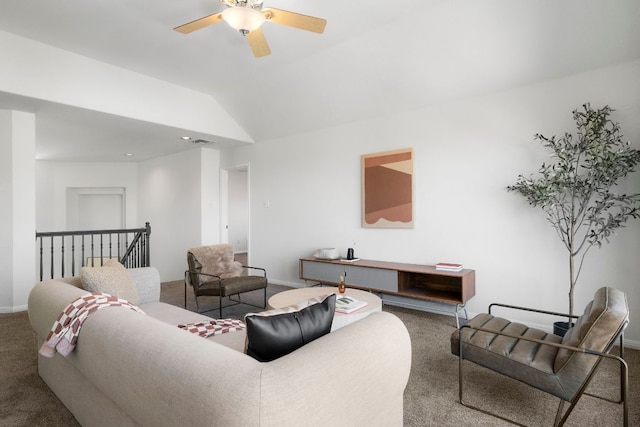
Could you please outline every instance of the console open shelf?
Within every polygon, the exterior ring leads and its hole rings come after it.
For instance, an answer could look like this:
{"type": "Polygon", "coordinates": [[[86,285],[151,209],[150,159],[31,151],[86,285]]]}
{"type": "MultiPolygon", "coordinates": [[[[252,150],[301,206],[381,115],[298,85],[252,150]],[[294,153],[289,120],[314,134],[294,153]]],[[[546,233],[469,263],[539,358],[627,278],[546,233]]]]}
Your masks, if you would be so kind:
{"type": "Polygon", "coordinates": [[[347,262],[339,260],[330,260],[314,258],[300,258],[299,263],[299,276],[302,280],[334,285],[338,285],[340,275],[346,275],[346,285],[352,287],[377,292],[383,294],[383,302],[395,305],[401,305],[402,298],[411,298],[415,307],[420,306],[419,301],[424,301],[441,303],[453,306],[457,321],[459,311],[463,310],[467,301],[475,295],[475,270],[466,269],[456,272],[437,270],[435,266],[368,260],[363,259],[355,262],[347,262]],[[390,297],[385,300],[384,295],[390,297]]]}

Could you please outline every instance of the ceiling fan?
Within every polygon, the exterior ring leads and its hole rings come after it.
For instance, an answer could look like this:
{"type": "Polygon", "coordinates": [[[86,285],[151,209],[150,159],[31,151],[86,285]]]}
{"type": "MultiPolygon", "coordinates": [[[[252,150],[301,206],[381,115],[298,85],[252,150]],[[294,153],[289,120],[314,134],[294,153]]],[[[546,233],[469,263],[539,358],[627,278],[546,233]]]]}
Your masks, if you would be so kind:
{"type": "Polygon", "coordinates": [[[187,34],[210,25],[216,24],[224,20],[233,28],[237,30],[247,38],[255,57],[259,58],[270,54],[271,52],[261,28],[262,24],[267,21],[286,26],[322,34],[326,25],[325,19],[305,15],[275,8],[263,8],[263,0],[218,0],[228,7],[224,11],[203,17],[174,28],[174,30],[183,34],[187,34]]]}

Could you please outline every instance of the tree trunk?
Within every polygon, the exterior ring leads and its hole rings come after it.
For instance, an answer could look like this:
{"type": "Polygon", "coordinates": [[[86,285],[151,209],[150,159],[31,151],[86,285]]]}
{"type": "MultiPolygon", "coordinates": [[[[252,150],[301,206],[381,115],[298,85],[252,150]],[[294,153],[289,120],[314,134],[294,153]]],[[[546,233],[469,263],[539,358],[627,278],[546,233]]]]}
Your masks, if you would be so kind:
{"type": "Polygon", "coordinates": [[[573,304],[574,300],[573,295],[574,297],[574,288],[575,284],[574,275],[574,257],[573,253],[572,248],[570,248],[569,257],[569,273],[570,277],[569,300],[569,315],[570,317],[568,321],[570,327],[572,321],[573,311],[574,309],[573,304]]]}

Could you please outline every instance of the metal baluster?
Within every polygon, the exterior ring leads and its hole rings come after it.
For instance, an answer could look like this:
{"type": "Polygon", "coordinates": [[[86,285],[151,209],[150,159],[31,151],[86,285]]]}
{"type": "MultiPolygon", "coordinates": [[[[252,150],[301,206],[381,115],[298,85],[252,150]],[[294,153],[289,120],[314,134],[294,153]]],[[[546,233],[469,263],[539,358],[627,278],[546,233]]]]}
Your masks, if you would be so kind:
{"type": "Polygon", "coordinates": [[[72,254],[71,261],[72,276],[75,276],[75,237],[73,236],[71,236],[71,244],[72,248],[71,250],[72,254]]]}
{"type": "Polygon", "coordinates": [[[119,232],[117,235],[117,252],[118,260],[121,260],[122,257],[121,252],[121,235],[119,232]]]}
{"type": "Polygon", "coordinates": [[[142,241],[143,245],[144,252],[143,256],[144,266],[147,267],[149,266],[148,259],[148,237],[145,233],[145,235],[142,241]]]}
{"type": "Polygon", "coordinates": [[[54,238],[52,235],[51,239],[51,243],[50,254],[51,258],[50,260],[51,266],[50,271],[51,269],[51,274],[50,278],[53,278],[54,276],[54,238]]]}
{"type": "Polygon", "coordinates": [[[65,237],[61,235],[61,277],[65,277],[65,237]]]}
{"type": "Polygon", "coordinates": [[[150,237],[151,229],[150,222],[146,222],[145,225],[145,235],[144,233],[145,241],[145,266],[148,267],[150,266],[150,237]]]}
{"type": "Polygon", "coordinates": [[[40,266],[39,270],[40,280],[41,282],[43,279],[43,236],[39,237],[40,246],[39,250],[40,256],[39,264],[40,266]]]}
{"type": "MultiPolygon", "coordinates": [[[[129,245],[128,239],[128,234],[129,233],[125,234],[125,246],[127,249],[128,251],[129,245]]],[[[127,265],[131,266],[130,265],[130,259],[131,255],[130,253],[127,257],[127,265]]]]}

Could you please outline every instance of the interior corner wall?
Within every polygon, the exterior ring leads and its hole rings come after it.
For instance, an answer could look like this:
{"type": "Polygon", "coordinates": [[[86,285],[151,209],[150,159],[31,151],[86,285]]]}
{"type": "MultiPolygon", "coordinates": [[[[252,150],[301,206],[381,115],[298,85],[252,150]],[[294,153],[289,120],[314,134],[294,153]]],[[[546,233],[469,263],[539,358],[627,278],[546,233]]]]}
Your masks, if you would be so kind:
{"type": "Polygon", "coordinates": [[[0,269],[0,313],[26,310],[28,294],[36,282],[34,269],[24,267],[35,264],[34,230],[35,226],[35,176],[34,169],[35,147],[35,115],[23,112],[0,110],[0,197],[3,201],[0,207],[0,269]]]}
{"type": "MultiPolygon", "coordinates": [[[[423,109],[235,148],[225,159],[225,165],[251,164],[250,187],[252,264],[267,268],[271,281],[301,286],[302,282],[298,277],[298,258],[312,255],[317,248],[336,247],[343,256],[347,247],[354,247],[356,256],[366,259],[425,264],[440,262],[459,262],[476,271],[476,296],[467,303],[469,313],[485,312],[489,303],[496,301],[568,312],[568,266],[566,250],[540,211],[530,207],[523,198],[505,190],[522,174],[534,173],[549,155],[533,137],[536,132],[549,136],[576,131],[571,112],[587,101],[597,108],[606,104],[617,110],[613,118],[621,123],[622,131],[636,148],[640,148],[640,60],[495,94],[429,107],[423,109]],[[374,229],[361,227],[361,155],[410,147],[414,147],[415,225],[414,229],[374,229]]],[[[632,220],[606,245],[589,253],[576,291],[576,307],[584,307],[599,287],[606,285],[618,287],[627,293],[630,307],[640,306],[640,291],[636,285],[640,272],[640,221],[632,220]]],[[[640,345],[640,320],[632,318],[626,337],[640,345]]],[[[640,187],[640,172],[636,172],[627,186],[637,192],[640,187]]],[[[531,323],[541,322],[526,315],[520,320],[531,323]]]]}
{"type": "Polygon", "coordinates": [[[180,280],[184,278],[184,272],[186,268],[186,251],[191,247],[201,245],[205,236],[212,238],[213,231],[202,231],[208,227],[203,227],[203,212],[208,212],[213,206],[203,209],[202,203],[217,203],[213,199],[218,178],[217,154],[205,152],[203,147],[139,163],[138,181],[139,189],[139,216],[150,222],[152,230],[150,238],[151,264],[159,269],[162,281],[180,280]],[[211,185],[211,189],[203,189],[203,184],[211,185]],[[202,169],[205,164],[208,169],[203,173],[202,169]]]}

